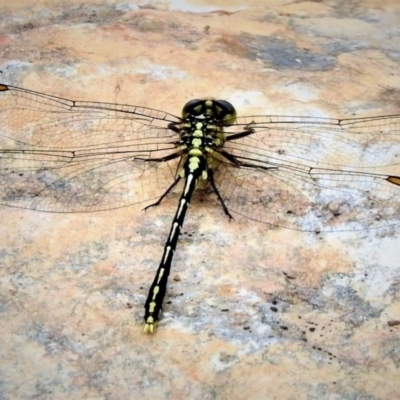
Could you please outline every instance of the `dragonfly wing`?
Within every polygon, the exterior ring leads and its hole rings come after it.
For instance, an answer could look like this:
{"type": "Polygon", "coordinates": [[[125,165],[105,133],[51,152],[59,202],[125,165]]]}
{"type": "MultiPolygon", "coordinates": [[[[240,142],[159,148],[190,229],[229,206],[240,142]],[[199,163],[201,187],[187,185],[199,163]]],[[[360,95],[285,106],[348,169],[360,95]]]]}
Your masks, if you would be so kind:
{"type": "Polygon", "coordinates": [[[215,178],[219,190],[229,210],[250,219],[277,226],[304,231],[332,231],[370,229],[400,223],[400,180],[399,176],[390,183],[388,175],[352,174],[317,169],[309,171],[282,167],[268,170],[262,169],[228,167],[222,164],[218,168],[215,178]]]}
{"type": "Polygon", "coordinates": [[[167,128],[169,122],[177,122],[178,118],[160,111],[138,107],[104,103],[76,102],[22,89],[0,85],[0,117],[3,122],[0,128],[0,203],[5,205],[52,212],[79,212],[96,211],[117,208],[158,198],[170,184],[176,172],[177,159],[166,162],[153,162],[148,160],[159,159],[176,152],[175,142],[180,136],[167,128]]]}
{"type": "Polygon", "coordinates": [[[323,118],[307,117],[261,116],[242,117],[238,119],[238,124],[231,129],[242,131],[247,127],[251,127],[254,131],[253,135],[246,136],[237,140],[229,141],[229,135],[227,146],[233,155],[258,159],[272,163],[276,161],[305,166],[339,170],[355,170],[385,167],[396,167],[392,171],[399,171],[397,166],[400,165],[400,114],[391,116],[345,119],[340,120],[323,118]]]}
{"type": "Polygon", "coordinates": [[[293,117],[275,117],[259,116],[239,119],[239,125],[235,127],[243,130],[249,126],[254,130],[253,134],[227,142],[225,150],[234,156],[239,163],[246,166],[240,168],[222,163],[215,174],[216,182],[229,210],[251,219],[277,226],[306,231],[326,231],[376,228],[400,222],[400,173],[399,169],[400,151],[400,116],[343,120],[333,120],[293,117]]]}

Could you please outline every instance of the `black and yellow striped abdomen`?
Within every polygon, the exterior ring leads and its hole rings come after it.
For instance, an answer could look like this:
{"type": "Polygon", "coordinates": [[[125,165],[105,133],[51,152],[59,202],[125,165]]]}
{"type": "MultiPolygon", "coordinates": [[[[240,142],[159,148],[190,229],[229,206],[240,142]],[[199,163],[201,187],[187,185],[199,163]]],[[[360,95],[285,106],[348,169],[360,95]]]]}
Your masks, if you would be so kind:
{"type": "Polygon", "coordinates": [[[200,180],[209,181],[212,177],[212,154],[214,150],[222,147],[225,140],[223,132],[223,126],[234,122],[236,113],[232,105],[226,102],[207,100],[193,100],[186,104],[182,112],[183,122],[177,126],[169,126],[175,131],[180,133],[181,139],[177,146],[184,156],[184,163],[174,183],[156,204],[157,206],[161,200],[177,183],[181,178],[186,180],[164,249],[163,255],[152,284],[145,305],[145,333],[153,333],[157,322],[161,314],[163,301],[166,291],[169,273],[171,269],[172,261],[186,213],[194,191],[200,180]]]}

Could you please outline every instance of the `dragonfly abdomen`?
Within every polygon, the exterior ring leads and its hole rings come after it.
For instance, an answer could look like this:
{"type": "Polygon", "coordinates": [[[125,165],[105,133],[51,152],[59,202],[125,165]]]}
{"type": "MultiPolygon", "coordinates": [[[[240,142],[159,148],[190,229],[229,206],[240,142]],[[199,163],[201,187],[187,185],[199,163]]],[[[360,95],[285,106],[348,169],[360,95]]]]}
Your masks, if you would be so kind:
{"type": "Polygon", "coordinates": [[[145,322],[144,333],[153,333],[155,324],[161,316],[163,300],[165,296],[167,286],[168,278],[171,268],[173,256],[176,248],[179,236],[192,195],[200,178],[207,176],[207,167],[205,155],[197,155],[195,156],[189,156],[181,173],[185,179],[184,189],[180,198],[177,210],[172,222],[171,228],[167,240],[165,244],[162,258],[149,292],[145,305],[145,314],[144,316],[145,322]]]}

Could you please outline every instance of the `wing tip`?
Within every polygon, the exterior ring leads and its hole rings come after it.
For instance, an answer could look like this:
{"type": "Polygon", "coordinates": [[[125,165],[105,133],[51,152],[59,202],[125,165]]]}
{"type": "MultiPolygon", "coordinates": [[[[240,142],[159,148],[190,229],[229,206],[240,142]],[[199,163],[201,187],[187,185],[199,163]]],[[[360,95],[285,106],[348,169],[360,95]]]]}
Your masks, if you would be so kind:
{"type": "Polygon", "coordinates": [[[5,91],[9,90],[9,87],[7,85],[3,84],[0,83],[0,91],[5,91]]]}
{"type": "Polygon", "coordinates": [[[400,186],[400,177],[398,176],[389,176],[385,179],[389,182],[398,186],[400,186]]]}

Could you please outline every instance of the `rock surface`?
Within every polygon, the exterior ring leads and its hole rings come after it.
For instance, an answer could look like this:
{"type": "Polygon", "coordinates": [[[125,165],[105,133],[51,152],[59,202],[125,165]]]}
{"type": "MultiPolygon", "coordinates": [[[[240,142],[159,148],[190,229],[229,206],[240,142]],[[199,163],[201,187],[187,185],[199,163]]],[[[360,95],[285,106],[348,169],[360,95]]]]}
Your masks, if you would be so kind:
{"type": "MultiPolygon", "coordinates": [[[[176,196],[145,213],[137,206],[91,214],[52,214],[2,207],[0,233],[1,336],[0,391],[3,399],[138,399],[393,399],[400,398],[400,333],[399,258],[400,238],[396,229],[323,235],[274,228],[240,219],[229,222],[219,207],[193,200],[175,256],[165,311],[156,336],[142,335],[143,305],[160,256],[176,205],[176,196]]],[[[266,7],[256,2],[166,2],[80,1],[67,2],[27,1],[0,7],[0,81],[66,98],[143,105],[177,114],[188,99],[212,96],[233,102],[240,115],[272,114],[341,117],[399,114],[400,108],[400,7],[397,1],[307,2],[270,1],[266,7]]]]}

